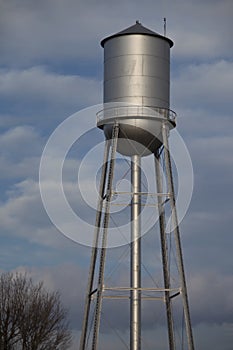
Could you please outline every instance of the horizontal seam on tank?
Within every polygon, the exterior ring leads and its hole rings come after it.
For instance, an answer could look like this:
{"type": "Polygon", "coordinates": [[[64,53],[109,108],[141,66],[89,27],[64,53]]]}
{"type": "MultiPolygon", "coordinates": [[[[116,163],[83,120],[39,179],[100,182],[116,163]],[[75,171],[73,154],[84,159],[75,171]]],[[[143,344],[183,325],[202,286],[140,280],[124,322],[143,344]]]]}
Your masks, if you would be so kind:
{"type": "Polygon", "coordinates": [[[170,83],[170,79],[163,79],[157,76],[149,75],[142,75],[144,74],[139,75],[127,74],[129,75],[125,74],[123,75],[119,75],[116,77],[115,77],[108,79],[104,79],[104,84],[109,81],[114,80],[119,78],[128,77],[152,77],[157,79],[161,81],[164,81],[170,83]]]}
{"type": "MultiPolygon", "coordinates": [[[[119,102],[126,103],[132,104],[132,102],[122,101],[122,97],[123,98],[141,97],[143,100],[143,98],[154,99],[153,97],[144,96],[140,95],[129,96],[123,95],[125,96],[121,96],[114,99],[108,100],[110,101],[106,101],[103,103],[108,103],[115,102],[117,100],[121,99],[121,101],[119,102]]],[[[150,106],[149,107],[146,105],[141,105],[145,107],[151,108],[155,107],[156,108],[162,108],[169,109],[166,107],[150,106]]],[[[162,101],[167,102],[167,100],[160,98],[156,98],[156,100],[158,100],[162,101]]]]}
{"type": "Polygon", "coordinates": [[[148,54],[138,54],[134,53],[136,54],[124,54],[120,55],[112,56],[108,58],[104,58],[104,63],[110,60],[110,59],[122,57],[133,56],[144,56],[148,57],[147,56],[159,58],[162,60],[166,61],[170,63],[170,58],[168,59],[163,56],[154,55],[148,54]]]}

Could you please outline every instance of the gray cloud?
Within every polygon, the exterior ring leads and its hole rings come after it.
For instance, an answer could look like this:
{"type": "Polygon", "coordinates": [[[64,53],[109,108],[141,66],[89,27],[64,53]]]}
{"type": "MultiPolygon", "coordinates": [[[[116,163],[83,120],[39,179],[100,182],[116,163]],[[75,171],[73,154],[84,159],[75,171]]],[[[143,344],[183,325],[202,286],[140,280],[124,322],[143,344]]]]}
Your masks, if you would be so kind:
{"type": "Polygon", "coordinates": [[[232,318],[233,306],[232,295],[231,291],[233,287],[233,281],[232,276],[224,276],[219,274],[218,271],[203,271],[201,275],[196,276],[191,279],[190,286],[190,297],[192,301],[193,305],[196,305],[192,309],[192,316],[194,323],[203,323],[218,324],[231,323],[232,318]]]}
{"type": "MultiPolygon", "coordinates": [[[[106,7],[104,2],[102,3],[85,2],[70,0],[65,3],[61,0],[55,1],[39,1],[41,3],[22,1],[18,7],[16,2],[12,0],[2,6],[2,26],[4,34],[1,41],[3,48],[3,54],[1,57],[1,63],[16,66],[22,66],[36,62],[47,61],[52,61],[56,56],[56,63],[62,60],[73,61],[80,58],[94,62],[93,55],[96,56],[100,50],[99,42],[102,36],[105,32],[107,22],[111,23],[113,21],[106,18],[103,12],[111,13],[111,7],[106,7]],[[13,58],[17,51],[17,61],[13,58]]],[[[112,3],[114,11],[118,8],[118,12],[120,12],[119,5],[112,3]]],[[[115,24],[117,22],[115,17],[115,24]]]]}
{"type": "Polygon", "coordinates": [[[0,92],[0,98],[4,107],[8,105],[8,113],[15,115],[19,114],[18,124],[22,119],[24,123],[43,126],[58,122],[67,117],[71,111],[75,112],[79,108],[89,105],[99,103],[101,95],[100,84],[96,79],[81,77],[73,75],[61,75],[48,71],[42,67],[35,67],[23,70],[2,70],[0,73],[0,81],[1,85],[0,92]],[[25,115],[28,118],[25,120],[25,115]]]}
{"type": "Polygon", "coordinates": [[[128,25],[132,24],[136,19],[140,19],[156,30],[162,32],[163,28],[162,18],[167,16],[168,24],[168,34],[171,34],[176,43],[174,53],[181,58],[191,59],[196,58],[215,58],[223,55],[230,57],[231,40],[230,35],[232,28],[231,14],[232,10],[232,4],[230,0],[201,3],[183,1],[165,2],[161,5],[159,1],[148,1],[144,4],[138,1],[118,2],[88,1],[84,3],[71,0],[64,2],[60,0],[54,1],[42,1],[38,2],[21,1],[20,6],[13,0],[2,4],[2,27],[3,35],[1,41],[2,52],[1,62],[8,65],[19,66],[43,61],[52,63],[54,59],[58,62],[64,61],[73,62],[79,58],[95,62],[94,57],[100,56],[101,50],[98,43],[102,37],[117,31],[128,25]],[[156,29],[154,23],[158,23],[156,29]]]}
{"type": "Polygon", "coordinates": [[[219,112],[223,115],[230,111],[232,103],[231,93],[233,86],[233,63],[230,61],[221,60],[213,63],[194,64],[182,67],[181,69],[173,81],[172,86],[173,90],[173,100],[176,105],[183,108],[188,107],[198,111],[200,108],[203,112],[211,109],[213,116],[218,115],[220,120],[219,112]]]}

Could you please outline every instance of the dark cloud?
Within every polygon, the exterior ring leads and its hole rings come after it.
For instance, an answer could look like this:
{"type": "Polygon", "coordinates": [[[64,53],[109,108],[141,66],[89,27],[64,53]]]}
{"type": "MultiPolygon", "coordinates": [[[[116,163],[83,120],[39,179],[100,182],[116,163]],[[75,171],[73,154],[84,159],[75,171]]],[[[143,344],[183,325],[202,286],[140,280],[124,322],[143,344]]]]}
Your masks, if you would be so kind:
{"type": "Polygon", "coordinates": [[[163,17],[167,16],[168,28],[168,34],[171,34],[176,43],[174,50],[176,56],[182,59],[218,58],[223,55],[230,57],[231,40],[230,35],[232,28],[231,14],[232,10],[232,3],[228,0],[212,2],[197,3],[184,1],[165,2],[161,4],[157,1],[153,2],[148,1],[145,5],[138,1],[119,2],[91,1],[84,2],[71,0],[65,1],[40,1],[40,2],[24,0],[20,2],[12,0],[1,4],[1,25],[3,34],[0,41],[2,50],[0,61],[3,65],[21,66],[38,64],[39,63],[55,65],[63,61],[74,65],[77,59],[96,63],[96,58],[100,59],[101,53],[99,42],[102,37],[120,30],[132,24],[138,19],[159,32],[163,31],[163,17]]]}

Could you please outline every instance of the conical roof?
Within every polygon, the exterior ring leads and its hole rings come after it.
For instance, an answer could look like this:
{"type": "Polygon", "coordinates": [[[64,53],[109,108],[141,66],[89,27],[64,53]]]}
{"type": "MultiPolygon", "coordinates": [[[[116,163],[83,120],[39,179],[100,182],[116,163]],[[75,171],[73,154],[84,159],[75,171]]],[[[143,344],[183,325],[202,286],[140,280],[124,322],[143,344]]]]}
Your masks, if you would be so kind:
{"type": "Polygon", "coordinates": [[[126,35],[137,34],[148,35],[158,37],[163,39],[169,42],[171,48],[173,46],[173,42],[172,40],[153,31],[145,27],[138,21],[135,22],[137,23],[117,33],[105,38],[101,41],[101,46],[104,47],[105,42],[109,40],[110,39],[120,36],[126,35]]]}

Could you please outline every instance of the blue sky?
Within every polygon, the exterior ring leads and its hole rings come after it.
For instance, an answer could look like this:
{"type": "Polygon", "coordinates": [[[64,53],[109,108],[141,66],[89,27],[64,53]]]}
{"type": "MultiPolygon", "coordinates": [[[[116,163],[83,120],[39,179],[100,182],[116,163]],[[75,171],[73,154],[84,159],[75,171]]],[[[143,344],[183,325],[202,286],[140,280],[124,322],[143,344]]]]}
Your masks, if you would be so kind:
{"type": "MultiPolygon", "coordinates": [[[[130,26],[138,19],[147,27],[158,32],[163,33],[163,18],[167,17],[167,35],[175,42],[171,59],[171,108],[178,113],[178,129],[190,152],[194,170],[194,192],[188,212],[181,225],[182,238],[196,345],[199,350],[230,350],[233,339],[233,296],[232,221],[233,129],[232,106],[233,79],[232,20],[233,4],[231,0],[211,0],[118,1],[32,0],[1,0],[0,5],[0,160],[1,169],[0,196],[0,270],[27,271],[36,280],[43,279],[48,288],[61,290],[65,305],[71,309],[71,318],[75,340],[79,335],[90,252],[89,248],[73,242],[62,235],[52,224],[43,207],[39,191],[38,180],[40,158],[47,139],[53,130],[70,115],[86,107],[101,103],[102,93],[103,53],[99,43],[102,38],[130,26]]],[[[73,151],[67,163],[66,174],[66,183],[71,202],[76,205],[76,172],[78,160],[73,151]]],[[[152,322],[149,317],[145,321],[145,332],[149,345],[152,338],[152,322]]],[[[114,313],[114,320],[121,320],[120,311],[111,306],[108,313],[114,313]]],[[[162,325],[155,327],[158,340],[162,342],[162,325]]],[[[112,344],[113,340],[111,333],[105,336],[106,344],[112,344]]],[[[149,246],[149,233],[144,242],[148,249],[148,256],[152,253],[149,246]]],[[[113,254],[120,255],[120,250],[116,249],[113,254]]]]}

